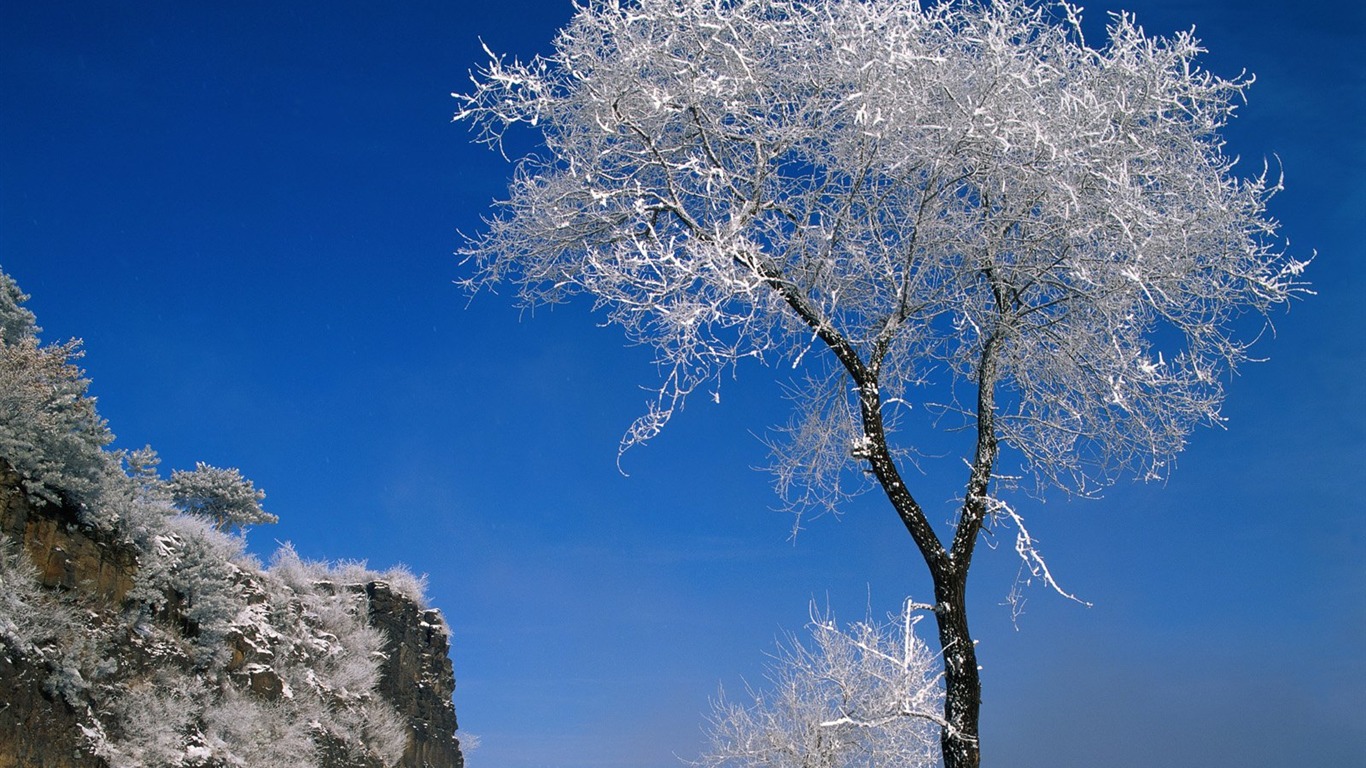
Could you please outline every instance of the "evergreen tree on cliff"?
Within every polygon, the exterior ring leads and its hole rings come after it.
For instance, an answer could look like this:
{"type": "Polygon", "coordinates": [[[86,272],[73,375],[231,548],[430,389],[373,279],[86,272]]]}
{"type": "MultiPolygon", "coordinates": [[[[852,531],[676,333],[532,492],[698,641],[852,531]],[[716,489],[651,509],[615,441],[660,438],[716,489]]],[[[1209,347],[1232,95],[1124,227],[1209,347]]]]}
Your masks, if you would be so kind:
{"type": "Polygon", "coordinates": [[[208,519],[220,531],[241,529],[251,525],[277,523],[278,517],[263,510],[260,505],[266,494],[259,490],[235,468],[217,468],[198,461],[195,471],[174,470],[166,486],[173,502],[181,511],[208,519]]]}
{"type": "Polygon", "coordinates": [[[24,477],[25,489],[30,496],[44,503],[58,503],[63,495],[76,504],[86,503],[97,493],[107,460],[102,450],[113,438],[104,420],[97,413],[95,399],[87,394],[89,382],[77,364],[83,353],[80,340],[43,344],[34,314],[22,305],[29,299],[9,275],[0,270],[0,456],[24,477]]]}

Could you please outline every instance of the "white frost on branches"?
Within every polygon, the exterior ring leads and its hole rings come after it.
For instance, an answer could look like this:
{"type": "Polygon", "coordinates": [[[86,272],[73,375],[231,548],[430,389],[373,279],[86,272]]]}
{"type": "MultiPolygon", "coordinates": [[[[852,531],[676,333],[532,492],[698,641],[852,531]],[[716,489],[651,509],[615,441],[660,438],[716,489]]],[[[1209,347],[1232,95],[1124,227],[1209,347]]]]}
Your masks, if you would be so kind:
{"type": "Polygon", "coordinates": [[[919,611],[930,608],[907,601],[901,614],[882,624],[867,619],[842,630],[831,616],[813,616],[808,628],[814,642],[807,646],[793,638],[775,654],[769,670],[769,686],[763,691],[749,691],[753,705],[739,705],[722,699],[714,703],[708,752],[698,762],[706,768],[853,768],[857,766],[933,766],[937,761],[943,693],[937,659],[914,633],[919,611]]]}
{"type": "Polygon", "coordinates": [[[106,462],[102,449],[114,438],[95,410],[95,399],[87,394],[89,383],[77,363],[83,353],[80,340],[42,344],[34,315],[22,305],[28,300],[10,276],[0,270],[0,456],[22,475],[26,492],[42,503],[60,503],[62,492],[73,502],[84,503],[98,492],[106,462]]]}
{"type": "MultiPolygon", "coordinates": [[[[1223,79],[1199,68],[1193,34],[1148,38],[1129,15],[1113,16],[1103,48],[1086,44],[1074,6],[1043,7],[1020,0],[922,4],[905,0],[642,0],[582,5],[549,54],[523,63],[491,55],[456,114],[493,147],[516,125],[531,126],[545,143],[540,153],[519,160],[508,198],[463,252],[475,268],[471,289],[510,279],[531,306],[586,292],[632,339],[655,347],[663,375],[656,398],[622,440],[626,447],[652,438],[689,394],[744,358],[802,363],[816,370],[798,385],[795,422],[775,456],[780,488],[801,504],[836,503],[862,475],[847,447],[864,436],[858,399],[869,381],[851,383],[843,353],[857,357],[882,403],[945,403],[971,427],[981,370],[993,373],[985,385],[1000,390],[993,429],[1032,475],[1072,491],[1087,493],[1126,470],[1160,478],[1194,426],[1218,422],[1224,379],[1262,330],[1261,315],[1298,292],[1304,263],[1285,255],[1264,206],[1280,184],[1266,174],[1240,179],[1219,135],[1252,78],[1223,79]],[[837,354],[807,355],[818,340],[837,354]]],[[[913,451],[907,428],[894,451],[913,451]]]]}

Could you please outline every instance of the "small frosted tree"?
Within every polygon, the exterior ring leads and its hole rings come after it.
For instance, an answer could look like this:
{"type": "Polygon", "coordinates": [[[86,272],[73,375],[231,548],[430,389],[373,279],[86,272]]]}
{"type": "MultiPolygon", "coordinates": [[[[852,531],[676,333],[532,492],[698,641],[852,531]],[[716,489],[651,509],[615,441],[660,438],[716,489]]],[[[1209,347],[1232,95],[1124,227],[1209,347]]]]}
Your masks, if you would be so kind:
{"type": "Polygon", "coordinates": [[[714,703],[707,751],[698,762],[699,768],[857,768],[861,766],[895,766],[907,768],[936,765],[938,752],[937,730],[945,724],[941,715],[943,693],[937,660],[913,629],[921,617],[915,611],[932,608],[906,601],[901,614],[882,624],[869,619],[841,630],[833,616],[813,614],[808,627],[812,641],[806,645],[793,636],[775,654],[768,670],[768,686],[748,692],[753,704],[739,704],[722,698],[714,703]]]}
{"type": "Polygon", "coordinates": [[[456,114],[496,149],[517,125],[537,133],[544,147],[519,161],[508,198],[465,249],[472,290],[510,280],[527,306],[585,295],[633,340],[654,347],[664,376],[656,396],[623,438],[623,449],[654,437],[691,392],[750,359],[800,368],[792,421],[772,442],[778,490],[798,511],[832,509],[869,486],[881,489],[909,533],[931,577],[947,684],[941,748],[948,768],[979,765],[980,675],[966,614],[967,576],[983,534],[1010,526],[1029,573],[1058,588],[1006,493],[1019,479],[1089,495],[1127,473],[1161,479],[1196,425],[1219,423],[1225,378],[1247,355],[1270,310],[1295,295],[1304,263],[1285,255],[1265,207],[1279,181],[1238,176],[1219,135],[1251,79],[1223,79],[1199,68],[1200,46],[1191,33],[1149,38],[1129,15],[1113,16],[1103,47],[1085,41],[1077,7],[1010,0],[919,3],[912,0],[588,0],[556,38],[553,53],[522,63],[491,55],[456,114]],[[961,497],[949,528],[937,530],[906,477],[924,429],[967,434],[961,497]]]}
{"type": "Polygon", "coordinates": [[[173,504],[183,512],[207,519],[221,531],[244,528],[251,525],[277,523],[278,517],[263,510],[260,505],[266,494],[259,490],[235,468],[222,469],[198,462],[194,471],[174,470],[167,484],[173,504]]]}

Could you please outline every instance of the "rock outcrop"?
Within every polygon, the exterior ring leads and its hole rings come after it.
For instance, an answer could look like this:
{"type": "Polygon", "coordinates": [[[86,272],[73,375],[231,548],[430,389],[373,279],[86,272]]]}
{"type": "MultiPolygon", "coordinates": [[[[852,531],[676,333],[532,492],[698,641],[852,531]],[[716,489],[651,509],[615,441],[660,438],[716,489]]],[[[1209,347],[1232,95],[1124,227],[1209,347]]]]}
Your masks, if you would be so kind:
{"type": "Polygon", "coordinates": [[[101,764],[88,755],[77,718],[69,706],[44,692],[44,682],[51,672],[46,666],[10,653],[0,653],[0,737],[0,768],[84,768],[101,764]]]}
{"type": "MultiPolygon", "coordinates": [[[[231,586],[247,613],[262,616],[260,623],[241,622],[219,639],[220,651],[195,650],[206,641],[183,611],[184,596],[169,596],[159,615],[134,619],[133,596],[142,564],[136,546],[81,522],[80,511],[69,506],[36,503],[25,495],[17,475],[0,459],[0,542],[32,564],[38,582],[75,622],[99,641],[99,676],[65,668],[57,654],[23,647],[14,628],[26,617],[0,615],[0,621],[13,623],[0,634],[0,768],[102,768],[111,764],[99,751],[101,720],[90,712],[126,691],[170,678],[159,665],[194,685],[231,688],[229,695],[270,703],[293,695],[277,658],[287,646],[297,662],[299,644],[285,645],[270,623],[282,610],[268,605],[267,574],[230,566],[231,586]],[[217,679],[193,682],[206,667],[199,657],[216,658],[217,679]],[[81,696],[70,694],[72,679],[81,696]]],[[[454,682],[446,626],[439,611],[428,609],[381,579],[336,586],[337,599],[355,604],[358,617],[385,635],[378,684],[372,694],[339,691],[341,698],[376,696],[406,724],[407,741],[397,765],[403,768],[463,768],[452,701],[454,682]]],[[[322,736],[316,737],[316,762],[324,768],[388,768],[322,736]]],[[[197,746],[192,735],[178,765],[217,766],[207,736],[204,746],[197,746]]],[[[302,595],[296,613],[311,622],[308,598],[302,595]]],[[[308,639],[316,645],[330,639],[325,626],[308,639]]],[[[14,586],[0,582],[0,591],[14,586]]]]}
{"type": "Polygon", "coordinates": [[[394,591],[386,582],[374,581],[365,585],[370,623],[384,632],[388,638],[379,691],[409,723],[412,730],[404,755],[403,765],[427,768],[463,768],[463,759],[454,736],[457,724],[452,699],[454,680],[446,628],[439,611],[423,610],[406,596],[394,591]]]}
{"type": "Polygon", "coordinates": [[[121,604],[132,587],[137,565],[136,551],[130,546],[101,539],[91,527],[80,524],[77,511],[68,505],[58,506],[50,504],[36,507],[22,491],[21,477],[0,458],[0,533],[21,545],[32,561],[44,586],[66,590],[79,590],[115,605],[121,604]]]}

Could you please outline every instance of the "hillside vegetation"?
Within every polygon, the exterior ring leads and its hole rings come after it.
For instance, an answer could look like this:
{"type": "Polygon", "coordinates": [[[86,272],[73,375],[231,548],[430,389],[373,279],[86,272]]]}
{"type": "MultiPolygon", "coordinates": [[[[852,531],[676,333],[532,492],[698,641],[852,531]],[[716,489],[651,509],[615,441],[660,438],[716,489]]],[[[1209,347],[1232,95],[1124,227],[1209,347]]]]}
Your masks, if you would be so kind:
{"type": "Polygon", "coordinates": [[[245,552],[245,528],[277,519],[260,507],[265,495],[237,471],[203,464],[162,477],[153,450],[109,450],[113,437],[99,414],[79,366],[80,342],[44,343],[23,294],[9,276],[0,271],[0,531],[0,713],[0,766],[152,766],[284,768],[412,765],[459,766],[446,629],[439,613],[425,608],[422,581],[401,567],[380,574],[358,563],[305,562],[286,544],[266,566],[245,552]]]}

